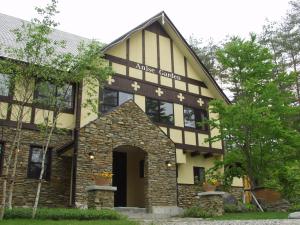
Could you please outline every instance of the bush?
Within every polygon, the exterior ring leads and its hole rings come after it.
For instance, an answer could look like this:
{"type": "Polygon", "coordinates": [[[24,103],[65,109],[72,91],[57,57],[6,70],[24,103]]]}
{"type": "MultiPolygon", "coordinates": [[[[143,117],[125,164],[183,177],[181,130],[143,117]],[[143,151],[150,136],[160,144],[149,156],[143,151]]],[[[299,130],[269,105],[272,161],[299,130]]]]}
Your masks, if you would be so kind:
{"type": "MultiPolygon", "coordinates": [[[[119,220],[123,218],[120,214],[113,210],[105,209],[100,210],[90,209],[77,209],[55,208],[41,208],[37,210],[36,219],[40,219],[44,220],[48,219],[53,220],[119,220]]],[[[16,219],[14,218],[23,219],[30,219],[32,214],[32,208],[13,208],[12,210],[6,209],[5,214],[5,219],[16,219]]]]}
{"type": "Polygon", "coordinates": [[[291,212],[300,211],[300,204],[294,204],[290,206],[289,211],[291,212]]]}
{"type": "Polygon", "coordinates": [[[232,204],[225,204],[224,207],[224,211],[227,213],[234,213],[243,211],[241,209],[241,208],[236,205],[232,204]]]}
{"type": "Polygon", "coordinates": [[[241,202],[238,202],[238,205],[230,204],[225,204],[224,207],[224,211],[227,213],[231,213],[248,212],[256,212],[257,210],[256,206],[255,206],[251,204],[245,204],[241,202]]]}
{"type": "Polygon", "coordinates": [[[187,209],[186,209],[183,214],[182,216],[185,217],[202,218],[208,218],[213,216],[203,210],[204,209],[196,207],[192,207],[187,209]]]}

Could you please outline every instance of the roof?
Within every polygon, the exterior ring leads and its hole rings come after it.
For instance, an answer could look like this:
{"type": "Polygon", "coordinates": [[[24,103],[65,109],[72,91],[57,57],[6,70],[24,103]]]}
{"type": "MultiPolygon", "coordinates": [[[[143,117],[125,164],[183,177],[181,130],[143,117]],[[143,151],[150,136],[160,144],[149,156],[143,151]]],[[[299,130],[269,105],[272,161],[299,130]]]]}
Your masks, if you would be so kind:
{"type": "MultiPolygon", "coordinates": [[[[25,23],[29,23],[30,22],[18,18],[0,13],[0,45],[2,45],[8,47],[21,47],[23,43],[18,43],[17,44],[15,34],[11,31],[13,30],[21,27],[23,22],[25,23]]],[[[49,36],[52,40],[61,41],[63,40],[66,41],[66,46],[65,48],[57,47],[56,51],[58,51],[58,53],[68,53],[77,54],[78,52],[78,45],[83,41],[89,41],[91,40],[77,35],[54,29],[52,33],[49,36]]],[[[8,57],[8,56],[4,51],[4,50],[0,48],[0,56],[4,57],[8,57]]]]}
{"type": "Polygon", "coordinates": [[[161,12],[152,17],[139,25],[133,29],[121,36],[103,48],[104,53],[113,47],[124,41],[129,38],[130,38],[130,36],[137,32],[142,30],[147,27],[156,22],[159,22],[170,36],[170,37],[174,37],[175,41],[180,44],[183,43],[184,47],[187,51],[190,57],[187,56],[188,59],[192,59],[196,61],[199,66],[203,69],[205,74],[206,74],[207,78],[205,81],[206,84],[212,84],[206,86],[213,86],[218,92],[220,96],[225,102],[230,103],[230,101],[213,77],[194,51],[190,46],[182,35],[178,30],[173,23],[169,18],[164,11],[161,11],[161,12]]]}

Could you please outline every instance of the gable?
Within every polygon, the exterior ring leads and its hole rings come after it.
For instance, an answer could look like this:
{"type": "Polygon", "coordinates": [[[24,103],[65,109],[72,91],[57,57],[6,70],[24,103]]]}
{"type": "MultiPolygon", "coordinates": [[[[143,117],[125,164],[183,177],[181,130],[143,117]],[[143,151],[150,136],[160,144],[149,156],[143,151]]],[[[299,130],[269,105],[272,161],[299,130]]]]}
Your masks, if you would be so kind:
{"type": "Polygon", "coordinates": [[[105,53],[107,57],[111,62],[112,68],[117,74],[131,77],[137,79],[143,80],[150,82],[177,89],[182,91],[186,91],[195,94],[202,94],[204,96],[211,98],[215,98],[219,97],[214,94],[215,91],[209,89],[204,81],[206,76],[205,71],[195,67],[194,63],[188,59],[187,54],[183,52],[177,40],[174,41],[168,34],[160,23],[156,21],[143,29],[133,33],[126,39],[122,40],[116,45],[108,49],[105,53]]]}
{"type": "Polygon", "coordinates": [[[194,93],[198,93],[210,98],[215,98],[223,100],[227,103],[231,103],[219,86],[206,68],[165,13],[166,12],[161,12],[154,16],[106,46],[102,51],[109,56],[122,57],[123,60],[116,60],[123,62],[123,66],[117,65],[109,58],[113,67],[116,72],[121,71],[123,75],[130,76],[128,70],[124,69],[124,64],[128,67],[136,66],[136,62],[125,62],[124,60],[129,61],[130,55],[130,49],[133,54],[132,59],[139,54],[138,61],[142,61],[144,67],[154,67],[155,71],[166,69],[165,73],[160,76],[148,74],[149,71],[140,73],[131,69],[133,73],[136,73],[134,77],[142,78],[147,81],[155,82],[161,85],[172,87],[176,86],[177,89],[194,93]],[[133,36],[138,33],[142,40],[138,42],[142,44],[142,50],[139,48],[138,52],[132,52],[135,47],[130,47],[131,38],[138,38],[133,36]],[[175,73],[173,74],[178,75],[183,79],[176,79],[172,81],[166,77],[174,76],[169,73],[175,73]],[[191,81],[184,84],[179,81],[191,81]],[[199,88],[195,87],[195,84],[201,87],[199,88]]]}

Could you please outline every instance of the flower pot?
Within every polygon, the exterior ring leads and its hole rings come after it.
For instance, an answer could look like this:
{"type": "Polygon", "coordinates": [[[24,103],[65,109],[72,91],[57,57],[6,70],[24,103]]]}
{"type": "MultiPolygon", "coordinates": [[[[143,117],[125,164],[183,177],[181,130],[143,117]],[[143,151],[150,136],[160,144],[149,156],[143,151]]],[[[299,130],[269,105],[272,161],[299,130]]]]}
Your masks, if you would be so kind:
{"type": "Polygon", "coordinates": [[[215,191],[217,187],[217,185],[213,185],[208,183],[204,183],[203,186],[202,185],[204,191],[206,192],[211,191],[215,191]]]}
{"type": "Polygon", "coordinates": [[[111,178],[99,177],[94,177],[95,184],[101,186],[110,186],[112,182],[112,179],[111,178]]]}

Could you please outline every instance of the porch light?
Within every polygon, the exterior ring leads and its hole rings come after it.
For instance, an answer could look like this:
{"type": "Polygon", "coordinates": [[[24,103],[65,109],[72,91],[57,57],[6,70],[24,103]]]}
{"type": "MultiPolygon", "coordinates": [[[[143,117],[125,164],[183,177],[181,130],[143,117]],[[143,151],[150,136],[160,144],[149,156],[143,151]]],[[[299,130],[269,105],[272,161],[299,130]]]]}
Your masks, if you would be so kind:
{"type": "Polygon", "coordinates": [[[90,152],[88,153],[90,160],[94,160],[95,159],[95,155],[92,153],[94,152],[90,152]]]}
{"type": "Polygon", "coordinates": [[[165,161],[165,163],[167,167],[171,167],[172,165],[173,164],[169,161],[165,161]]]}

